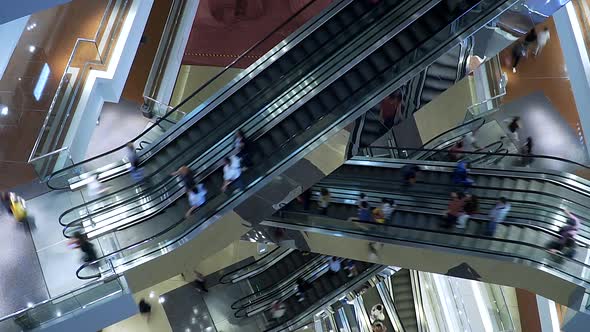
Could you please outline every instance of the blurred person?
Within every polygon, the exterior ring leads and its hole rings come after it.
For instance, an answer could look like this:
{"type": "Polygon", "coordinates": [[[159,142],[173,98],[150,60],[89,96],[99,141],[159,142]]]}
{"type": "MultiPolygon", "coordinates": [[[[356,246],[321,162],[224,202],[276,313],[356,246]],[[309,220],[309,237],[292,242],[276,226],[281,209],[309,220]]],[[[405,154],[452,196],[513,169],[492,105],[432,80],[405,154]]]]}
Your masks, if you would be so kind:
{"type": "Polygon", "coordinates": [[[355,261],[349,259],[346,264],[345,269],[346,270],[348,271],[347,277],[351,278],[354,277],[358,276],[359,272],[355,261]]]}
{"type": "Polygon", "coordinates": [[[507,128],[509,132],[508,135],[518,147],[519,137],[518,132],[522,127],[519,115],[508,119],[505,119],[503,122],[507,124],[507,128]]]}
{"type": "Polygon", "coordinates": [[[550,38],[550,32],[548,28],[549,27],[544,27],[537,35],[537,40],[535,49],[533,52],[534,57],[538,56],[542,51],[546,44],[549,42],[550,38]]]}
{"type": "Polygon", "coordinates": [[[474,184],[474,180],[469,177],[469,170],[470,164],[464,161],[460,161],[455,168],[452,175],[452,180],[455,185],[461,185],[466,187],[470,187],[474,184]]]}
{"type": "Polygon", "coordinates": [[[188,218],[193,212],[195,210],[206,202],[207,191],[204,185],[200,183],[194,188],[187,192],[190,209],[186,212],[185,217],[188,218]]]}
{"type": "Polygon", "coordinates": [[[320,214],[325,215],[327,214],[327,212],[330,202],[330,193],[328,189],[327,188],[323,188],[320,190],[320,194],[318,202],[318,206],[320,214]]]}
{"type": "Polygon", "coordinates": [[[419,166],[411,164],[405,164],[401,169],[403,184],[403,185],[407,186],[412,185],[416,183],[417,176],[421,170],[419,166]]]}
{"type": "Polygon", "coordinates": [[[181,181],[187,193],[194,188],[196,184],[194,178],[194,173],[188,166],[184,165],[170,175],[175,176],[179,176],[181,177],[181,181]]]}
{"type": "Polygon", "coordinates": [[[512,56],[513,60],[512,65],[512,69],[513,73],[517,73],[517,68],[519,63],[522,58],[527,56],[527,48],[524,43],[523,43],[519,41],[513,46],[512,51],[512,56]]]}
{"type": "Polygon", "coordinates": [[[95,197],[102,194],[107,192],[108,191],[108,187],[102,184],[98,179],[98,174],[93,174],[95,175],[91,175],[91,177],[90,181],[87,185],[87,191],[89,196],[91,197],[95,197]]]}
{"type": "Polygon", "coordinates": [[[538,36],[537,38],[537,33],[534,27],[532,29],[528,31],[529,32],[525,35],[524,42],[524,46],[528,48],[531,45],[537,42],[538,36]]]}
{"type": "Polygon", "coordinates": [[[74,249],[79,248],[83,254],[83,262],[89,263],[97,260],[97,255],[93,245],[87,238],[86,234],[82,234],[78,231],[74,233],[73,238],[69,240],[68,246],[74,249]]]}
{"type": "Polygon", "coordinates": [[[243,183],[241,179],[241,167],[240,160],[236,155],[224,158],[223,177],[224,181],[221,189],[224,193],[230,185],[234,187],[236,191],[243,189],[243,183]]]}
{"type": "Polygon", "coordinates": [[[477,134],[477,129],[474,130],[466,134],[463,138],[463,146],[466,152],[467,151],[474,151],[480,149],[480,147],[477,143],[477,140],[475,135],[477,134]]]}
{"type": "Polygon", "coordinates": [[[251,167],[251,162],[249,158],[249,147],[250,145],[248,140],[245,136],[244,132],[241,129],[236,132],[235,139],[234,143],[236,156],[241,159],[242,170],[246,170],[249,167],[251,167]]]}
{"type": "Polygon", "coordinates": [[[284,316],[286,312],[286,305],[282,302],[278,300],[274,300],[276,301],[272,302],[270,312],[271,310],[271,316],[274,321],[278,320],[284,316]]]}
{"type": "Polygon", "coordinates": [[[504,221],[511,208],[511,206],[507,201],[506,197],[499,197],[498,201],[494,207],[490,210],[489,215],[490,219],[488,223],[485,231],[485,235],[492,236],[494,235],[498,224],[504,221]]]}
{"type": "Polygon", "coordinates": [[[374,209],[373,212],[374,218],[377,222],[384,223],[391,223],[392,219],[392,215],[394,210],[394,206],[395,204],[393,200],[390,200],[386,198],[382,198],[382,205],[379,207],[374,209]]]}
{"type": "Polygon", "coordinates": [[[358,219],[359,221],[368,222],[372,222],[373,220],[373,216],[371,210],[367,201],[363,201],[362,200],[361,205],[358,209],[358,219]]]}
{"type": "Polygon", "coordinates": [[[387,129],[391,129],[395,124],[395,119],[397,115],[402,113],[403,98],[401,92],[397,91],[390,95],[386,97],[381,101],[379,109],[379,115],[382,122],[387,129]]]}
{"type": "Polygon", "coordinates": [[[464,212],[465,198],[463,193],[452,192],[450,196],[451,199],[446,210],[443,214],[443,221],[440,226],[444,228],[449,228],[453,227],[456,223],[460,215],[464,212]]]}
{"type": "Polygon", "coordinates": [[[305,211],[309,211],[311,202],[312,192],[311,188],[310,188],[306,190],[297,198],[297,201],[301,203],[303,206],[303,210],[305,211]]]}
{"type": "Polygon", "coordinates": [[[372,332],[387,332],[387,328],[384,324],[383,322],[374,322],[372,326],[372,332]]]}
{"type": "Polygon", "coordinates": [[[129,170],[130,174],[134,181],[139,182],[144,179],[143,174],[143,169],[140,168],[139,163],[139,158],[136,150],[133,143],[129,142],[126,146],[126,155],[127,159],[130,164],[129,170]]]}
{"type": "Polygon", "coordinates": [[[142,316],[146,316],[149,320],[152,309],[152,307],[150,303],[143,298],[142,297],[138,303],[138,308],[139,312],[142,316]]]}
{"type": "Polygon", "coordinates": [[[464,213],[459,216],[457,220],[457,225],[456,227],[461,229],[465,228],[468,221],[470,217],[478,213],[479,207],[479,202],[477,196],[468,194],[465,198],[465,203],[463,209],[464,213]]]}
{"type": "Polygon", "coordinates": [[[329,267],[328,273],[331,275],[335,275],[339,273],[342,267],[342,260],[339,258],[332,256],[329,259],[328,265],[329,267]]]}
{"type": "Polygon", "coordinates": [[[559,239],[550,243],[548,248],[550,252],[555,253],[560,253],[565,254],[570,258],[574,256],[575,252],[575,238],[579,230],[580,226],[580,222],[578,218],[573,214],[566,209],[563,210],[567,217],[567,221],[566,225],[562,226],[559,231],[559,239]],[[564,251],[564,249],[569,249],[569,251],[564,251]]]}
{"type": "Polygon", "coordinates": [[[306,280],[302,278],[298,278],[296,281],[295,289],[297,298],[298,298],[298,302],[301,302],[305,300],[305,292],[309,290],[311,286],[306,280]]]}
{"type": "Polygon", "coordinates": [[[379,303],[374,305],[371,309],[370,314],[370,321],[372,324],[376,322],[381,322],[385,320],[384,308],[382,304],[379,303]]]}
{"type": "Polygon", "coordinates": [[[360,193],[359,197],[356,202],[357,207],[359,207],[360,208],[363,202],[368,202],[368,201],[367,197],[365,193],[360,193]]]}
{"type": "Polygon", "coordinates": [[[195,270],[193,270],[195,278],[192,283],[194,287],[198,290],[202,292],[208,293],[208,290],[206,286],[206,281],[203,274],[195,270]]]}
{"type": "Polygon", "coordinates": [[[460,140],[451,147],[448,151],[448,156],[450,161],[456,162],[460,160],[463,156],[464,148],[464,144],[463,140],[460,140]]]}
{"type": "Polygon", "coordinates": [[[533,156],[533,147],[534,145],[532,137],[527,137],[527,138],[524,145],[522,146],[521,150],[522,158],[521,160],[522,166],[529,167],[533,160],[532,154],[533,156]]]}
{"type": "Polygon", "coordinates": [[[0,202],[1,202],[4,209],[7,213],[11,215],[13,214],[11,206],[12,206],[12,201],[10,195],[10,193],[5,191],[0,193],[0,202]]]}

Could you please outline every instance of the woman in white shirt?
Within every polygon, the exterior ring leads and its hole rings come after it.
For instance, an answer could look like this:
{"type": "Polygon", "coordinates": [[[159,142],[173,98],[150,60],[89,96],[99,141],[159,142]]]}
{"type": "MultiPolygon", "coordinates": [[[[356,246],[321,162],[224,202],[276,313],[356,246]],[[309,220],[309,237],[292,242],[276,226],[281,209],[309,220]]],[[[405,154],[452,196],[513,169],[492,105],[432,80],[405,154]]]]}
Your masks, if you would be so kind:
{"type": "Polygon", "coordinates": [[[224,160],[223,174],[224,182],[222,186],[221,190],[225,192],[229,185],[233,183],[237,189],[242,189],[242,183],[240,178],[241,174],[241,170],[240,159],[235,155],[230,157],[226,157],[224,160]]]}

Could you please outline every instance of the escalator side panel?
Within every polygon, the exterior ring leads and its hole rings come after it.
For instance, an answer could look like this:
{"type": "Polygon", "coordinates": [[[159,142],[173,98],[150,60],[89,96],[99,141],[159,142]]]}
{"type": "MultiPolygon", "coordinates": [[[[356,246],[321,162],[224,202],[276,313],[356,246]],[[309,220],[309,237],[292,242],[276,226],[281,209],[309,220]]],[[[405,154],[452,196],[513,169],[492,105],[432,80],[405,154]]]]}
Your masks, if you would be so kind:
{"type": "MultiPolygon", "coordinates": [[[[442,246],[423,244],[415,240],[398,240],[385,235],[378,235],[368,236],[366,226],[362,229],[346,231],[329,226],[323,227],[316,225],[312,227],[281,222],[278,220],[264,221],[263,226],[281,227],[300,232],[305,236],[307,248],[312,252],[328,255],[337,255],[351,259],[368,261],[390,266],[397,266],[409,269],[439,274],[526,289],[574,309],[580,310],[585,292],[585,288],[557,275],[553,274],[550,268],[541,269],[530,261],[514,257],[492,255],[475,249],[470,252],[459,250],[452,246],[442,246]],[[382,244],[376,256],[370,254],[369,247],[370,242],[378,242],[382,244]]],[[[386,234],[376,226],[374,230],[368,229],[373,234],[386,234]]],[[[405,237],[402,233],[399,238],[405,237]]]]}

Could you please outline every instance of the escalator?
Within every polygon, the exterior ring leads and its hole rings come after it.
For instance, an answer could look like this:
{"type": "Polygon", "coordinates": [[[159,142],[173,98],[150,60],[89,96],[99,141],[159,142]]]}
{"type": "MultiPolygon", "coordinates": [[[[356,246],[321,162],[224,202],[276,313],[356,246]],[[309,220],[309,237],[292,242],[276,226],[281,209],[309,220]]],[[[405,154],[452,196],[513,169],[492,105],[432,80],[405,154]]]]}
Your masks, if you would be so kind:
{"type": "Polygon", "coordinates": [[[330,188],[333,203],[329,208],[327,218],[303,211],[294,204],[288,205],[280,215],[267,220],[262,226],[281,227],[296,231],[306,230],[307,243],[312,251],[329,254],[335,249],[330,246],[357,246],[360,239],[381,242],[384,246],[377,262],[529,289],[571,307],[579,305],[590,282],[587,273],[589,266],[586,261],[590,236],[584,217],[590,212],[584,202],[588,202],[586,183],[565,174],[541,174],[531,169],[472,169],[472,175],[476,184],[470,190],[480,200],[480,213],[473,215],[464,229],[440,227],[440,217],[449,202],[448,193],[456,188],[449,177],[454,167],[448,163],[416,162],[425,168],[415,187],[402,186],[399,170],[403,162],[380,159],[355,158],[315,186],[330,188]],[[391,225],[358,221],[355,202],[361,192],[367,194],[373,206],[379,206],[382,197],[393,199],[398,203],[391,225]],[[576,251],[572,256],[553,253],[546,250],[549,243],[559,239],[558,230],[568,221],[561,207],[565,207],[581,218],[582,226],[577,236],[576,251]],[[492,236],[485,234],[488,222],[487,211],[493,207],[500,196],[506,196],[512,207],[506,220],[500,224],[492,236]],[[510,276],[500,271],[510,271],[510,276]],[[561,286],[562,292],[554,291],[561,286]],[[322,243],[321,248],[313,244],[322,243]]]}
{"type": "MultiPolygon", "coordinates": [[[[185,219],[180,216],[187,210],[184,200],[176,200],[181,194],[169,193],[157,197],[167,204],[174,203],[155,217],[141,221],[140,227],[132,227],[114,233],[118,243],[115,249],[94,262],[84,264],[77,273],[80,278],[93,278],[102,275],[92,267],[99,268],[108,262],[118,268],[124,270],[177,248],[184,243],[201,232],[220,235],[222,225],[216,219],[234,220],[233,225],[240,225],[222,234],[226,237],[235,237],[238,232],[243,234],[251,224],[262,220],[283,204],[294,198],[297,193],[322,178],[343,161],[345,145],[338,142],[347,138],[345,127],[385,95],[396,89],[406,80],[455,46],[456,40],[470,35],[484,23],[510,6],[513,2],[488,1],[462,2],[470,5],[463,11],[450,11],[446,2],[441,2],[398,34],[396,28],[388,25],[379,27],[379,33],[391,33],[390,40],[379,39],[372,49],[363,49],[363,56],[356,56],[346,63],[351,67],[345,74],[339,65],[341,76],[334,81],[328,80],[318,84],[313,98],[295,95],[290,101],[297,108],[285,118],[278,118],[266,123],[268,131],[252,138],[251,158],[254,164],[242,176],[245,187],[231,193],[221,193],[215,189],[220,187],[221,175],[216,166],[198,173],[197,178],[206,185],[210,193],[210,199],[191,218],[185,219]],[[329,160],[333,165],[317,167],[322,160],[329,160]],[[314,155],[313,151],[321,151],[320,155],[314,155]],[[221,217],[234,210],[227,218],[221,217]]],[[[108,204],[109,213],[117,218],[130,216],[125,210],[126,205],[108,204]]],[[[140,199],[141,214],[148,210],[140,199]]],[[[227,151],[231,150],[231,140],[228,136],[227,151]]],[[[224,244],[218,239],[216,247],[224,244]]],[[[418,11],[425,7],[418,7],[413,10],[418,11]]],[[[177,193],[181,188],[176,184],[177,193]]],[[[212,250],[215,246],[207,246],[212,250]]]]}
{"type": "MultiPolygon", "coordinates": [[[[383,55],[378,54],[367,59],[320,94],[289,115],[287,110],[295,104],[313,96],[319,82],[309,80],[324,78],[323,84],[327,84],[336,77],[337,65],[330,64],[308,74],[314,59],[310,54],[299,58],[301,68],[291,65],[272,64],[267,71],[277,66],[296,72],[300,84],[281,95],[269,94],[270,100],[257,96],[247,100],[249,107],[240,106],[239,117],[228,111],[238,109],[223,106],[232,101],[225,101],[217,108],[224,113],[220,116],[214,109],[182,135],[193,133],[207,133],[213,130],[215,135],[207,134],[206,141],[195,137],[191,140],[179,139],[187,142],[184,150],[171,152],[167,155],[160,152],[149,160],[163,156],[160,165],[165,165],[165,169],[159,168],[152,172],[146,164],[143,171],[147,174],[158,173],[150,178],[149,189],[131,187],[121,191],[111,186],[111,194],[67,211],[60,216],[60,223],[66,227],[64,234],[69,237],[75,232],[87,233],[92,238],[138,223],[166,208],[171,202],[182,196],[183,191],[175,178],[170,178],[168,174],[188,161],[198,159],[189,166],[198,171],[196,178],[205,183],[211,194],[216,194],[221,185],[220,167],[224,159],[233,149],[232,134],[238,128],[242,128],[252,142],[251,150],[260,153],[252,154],[251,159],[254,164],[267,159],[269,155],[328,114],[330,110],[363,82],[370,78],[362,75],[379,74],[374,70],[380,68],[383,55]],[[205,153],[203,149],[194,149],[195,142],[199,142],[198,147],[216,146],[205,153]],[[300,99],[290,97],[300,95],[302,89],[308,93],[300,99]],[[206,119],[218,115],[218,122],[211,122],[206,119]],[[219,130],[222,122],[227,131],[219,130]],[[264,103],[269,104],[265,109],[259,110],[264,103]],[[184,155],[186,150],[190,151],[190,156],[184,155]],[[176,158],[185,158],[176,163],[176,158]],[[255,114],[247,113],[248,108],[255,114]]],[[[362,47],[368,47],[388,33],[395,33],[398,25],[404,26],[412,17],[429,9],[436,1],[430,1],[420,7],[407,10],[416,0],[400,2],[391,0],[383,2],[378,6],[369,5],[366,1],[358,1],[343,9],[336,18],[327,22],[335,24],[346,31],[336,37],[326,38],[326,31],[321,36],[325,46],[317,51],[326,57],[338,47],[337,40],[343,40],[338,55],[348,50],[347,56],[354,57],[362,47]],[[361,30],[366,31],[363,40],[354,39],[347,48],[345,43],[361,30]],[[349,19],[356,24],[344,25],[349,19]],[[397,15],[397,11],[408,11],[402,15],[397,15]],[[358,15],[351,18],[350,10],[358,15]],[[394,26],[387,30],[382,27],[388,25],[394,26]],[[369,26],[367,22],[376,22],[369,26]]],[[[260,75],[253,78],[269,82],[267,88],[274,91],[289,81],[277,73],[276,78],[280,83],[274,84],[260,75]]],[[[135,230],[131,241],[124,235],[117,237],[124,243],[139,240],[144,234],[135,230]]],[[[185,202],[179,202],[183,209],[187,209],[185,202]]],[[[156,225],[163,226],[167,223],[160,221],[156,225]]],[[[278,61],[289,58],[284,55],[278,61]]],[[[402,54],[393,52],[394,57],[402,54]]],[[[318,28],[315,34],[323,32],[318,28]]],[[[325,59],[318,56],[318,62],[325,59]]],[[[354,58],[353,63],[360,61],[354,58]]],[[[326,28],[330,31],[338,29],[326,28]]],[[[401,49],[391,49],[395,52],[401,49]]]]}
{"type": "Polygon", "coordinates": [[[396,310],[405,332],[419,332],[416,311],[411,275],[411,271],[406,269],[401,269],[394,274],[391,278],[393,288],[392,293],[396,310]]]}
{"type": "Polygon", "coordinates": [[[363,282],[384,268],[376,265],[360,262],[355,262],[359,275],[348,277],[348,270],[342,269],[336,274],[328,273],[328,261],[330,257],[315,255],[316,260],[294,267],[290,267],[292,272],[279,275],[275,272],[287,266],[282,263],[273,266],[260,274],[248,279],[248,283],[253,292],[237,300],[231,305],[232,309],[236,310],[234,314],[236,318],[241,319],[248,317],[255,318],[265,326],[266,331],[280,331],[299,324],[303,321],[307,321],[309,317],[322,308],[336,301],[336,297],[363,282]],[[295,287],[297,279],[306,280],[311,287],[304,292],[304,300],[300,302],[295,293],[295,287]],[[284,315],[277,319],[272,317],[271,308],[276,301],[284,304],[286,311],[284,315]],[[272,280],[265,289],[256,290],[257,286],[252,286],[260,280],[272,280]]]}
{"type": "Polygon", "coordinates": [[[472,39],[468,38],[463,42],[447,52],[397,91],[401,97],[401,101],[404,106],[403,114],[397,114],[393,122],[386,124],[380,115],[380,111],[378,107],[372,108],[359,119],[355,122],[354,139],[359,150],[371,145],[392,129],[392,125],[398,124],[452,86],[457,82],[464,77],[467,59],[472,47],[472,39]]]}
{"type": "Polygon", "coordinates": [[[378,321],[382,321],[387,328],[387,331],[396,331],[392,323],[392,319],[384,308],[384,304],[376,287],[371,287],[365,291],[362,295],[362,303],[365,307],[365,311],[371,315],[372,310],[377,306],[381,305],[381,310],[383,313],[383,319],[380,317],[376,317],[378,321]]]}

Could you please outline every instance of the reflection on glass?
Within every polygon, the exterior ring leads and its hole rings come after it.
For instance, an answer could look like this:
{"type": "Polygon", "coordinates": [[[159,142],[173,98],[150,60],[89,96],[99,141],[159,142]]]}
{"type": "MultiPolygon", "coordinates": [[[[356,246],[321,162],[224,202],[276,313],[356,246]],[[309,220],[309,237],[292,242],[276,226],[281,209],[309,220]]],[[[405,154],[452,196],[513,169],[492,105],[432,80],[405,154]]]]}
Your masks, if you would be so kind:
{"type": "Polygon", "coordinates": [[[33,94],[36,100],[39,101],[41,98],[41,96],[46,85],[49,77],[50,71],[49,64],[45,63],[39,77],[34,89],[33,94]]]}

